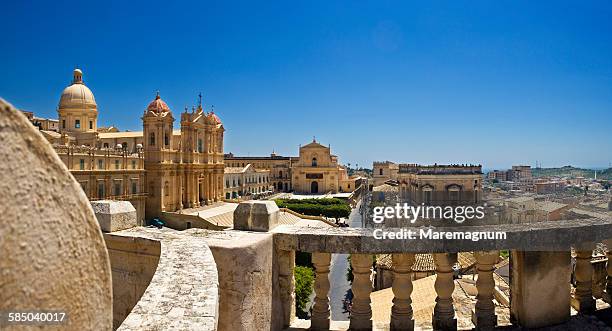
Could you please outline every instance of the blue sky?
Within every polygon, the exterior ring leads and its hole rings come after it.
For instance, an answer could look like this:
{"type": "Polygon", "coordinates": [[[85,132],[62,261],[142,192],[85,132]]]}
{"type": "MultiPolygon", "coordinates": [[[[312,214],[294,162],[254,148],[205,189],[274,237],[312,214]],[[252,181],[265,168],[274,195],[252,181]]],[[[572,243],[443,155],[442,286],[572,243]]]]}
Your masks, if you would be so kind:
{"type": "Polygon", "coordinates": [[[297,154],[298,145],[309,142],[314,134],[322,144],[329,144],[343,162],[370,166],[373,160],[426,163],[481,163],[488,168],[499,168],[521,163],[534,165],[537,159],[545,166],[577,165],[605,167],[612,161],[612,3],[605,1],[570,2],[562,1],[507,1],[431,2],[385,1],[213,2],[153,1],[51,2],[10,1],[3,4],[3,27],[0,33],[0,96],[19,107],[46,117],[56,117],[56,106],[62,89],[70,82],[72,69],[77,65],[83,69],[85,82],[93,90],[99,107],[99,125],[115,125],[122,129],[141,130],[141,113],[158,90],[176,114],[197,102],[197,94],[202,91],[206,106],[214,105],[226,128],[225,150],[240,155],[297,154]]]}

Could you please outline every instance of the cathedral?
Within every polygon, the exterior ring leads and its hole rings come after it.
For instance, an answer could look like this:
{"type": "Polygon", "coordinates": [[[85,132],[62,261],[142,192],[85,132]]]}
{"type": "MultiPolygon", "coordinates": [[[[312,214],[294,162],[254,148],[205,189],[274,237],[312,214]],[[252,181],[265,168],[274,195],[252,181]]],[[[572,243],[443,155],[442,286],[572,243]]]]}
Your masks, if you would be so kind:
{"type": "Polygon", "coordinates": [[[140,222],[159,216],[161,212],[197,207],[215,202],[223,198],[223,181],[224,161],[223,146],[224,128],[220,119],[213,111],[205,112],[202,106],[201,97],[198,107],[180,114],[179,128],[174,128],[174,113],[158,94],[145,108],[142,117],[143,131],[120,131],[112,127],[98,127],[98,108],[92,91],[84,84],[82,70],[74,69],[72,83],[62,91],[57,111],[59,130],[45,130],[41,127],[41,132],[53,145],[59,156],[79,183],[90,200],[114,199],[131,201],[137,211],[140,222]]]}

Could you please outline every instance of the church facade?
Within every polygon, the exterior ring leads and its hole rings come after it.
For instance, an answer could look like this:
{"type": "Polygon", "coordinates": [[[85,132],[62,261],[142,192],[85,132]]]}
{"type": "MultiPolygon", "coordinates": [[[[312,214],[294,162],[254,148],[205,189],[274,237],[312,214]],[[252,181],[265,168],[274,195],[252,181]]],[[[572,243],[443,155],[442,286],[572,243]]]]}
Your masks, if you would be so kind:
{"type": "Polygon", "coordinates": [[[338,156],[332,154],[330,146],[323,146],[314,139],[311,143],[299,147],[299,157],[287,157],[279,156],[273,153],[270,157],[244,157],[225,154],[225,163],[230,167],[241,167],[250,164],[256,168],[269,170],[273,189],[282,192],[293,192],[299,194],[320,194],[350,192],[355,191],[356,179],[348,176],[347,169],[339,163],[338,156]]]}
{"type": "Polygon", "coordinates": [[[82,70],[74,69],[72,83],[62,91],[57,111],[59,130],[45,130],[41,127],[41,132],[52,144],[61,159],[79,183],[90,200],[114,199],[130,201],[136,209],[139,221],[156,217],[165,211],[176,211],[186,208],[194,208],[223,199],[223,173],[224,167],[223,146],[224,128],[220,119],[214,112],[205,112],[201,103],[190,112],[186,111],[180,114],[179,127],[175,129],[173,112],[158,94],[146,107],[142,116],[143,131],[121,132],[114,128],[98,127],[98,108],[93,93],[84,83],[82,70]]]}

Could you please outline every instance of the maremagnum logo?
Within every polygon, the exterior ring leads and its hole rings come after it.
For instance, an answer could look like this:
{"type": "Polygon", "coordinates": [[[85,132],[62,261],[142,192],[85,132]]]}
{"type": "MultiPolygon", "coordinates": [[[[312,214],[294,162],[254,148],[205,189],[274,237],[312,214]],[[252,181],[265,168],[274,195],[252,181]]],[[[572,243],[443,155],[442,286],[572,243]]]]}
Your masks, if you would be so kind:
{"type": "Polygon", "coordinates": [[[387,219],[391,219],[406,220],[413,224],[420,219],[434,219],[452,220],[460,224],[467,220],[482,219],[485,217],[485,210],[483,206],[434,206],[422,204],[415,206],[406,203],[402,204],[398,203],[394,206],[378,206],[373,208],[373,216],[372,221],[377,224],[381,224],[387,219]]]}

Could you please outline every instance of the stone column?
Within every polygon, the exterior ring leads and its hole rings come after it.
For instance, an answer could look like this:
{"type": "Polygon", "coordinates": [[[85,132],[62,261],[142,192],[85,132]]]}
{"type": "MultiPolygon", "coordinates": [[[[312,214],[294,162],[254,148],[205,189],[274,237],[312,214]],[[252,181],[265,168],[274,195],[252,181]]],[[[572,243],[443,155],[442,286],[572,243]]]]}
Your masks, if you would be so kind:
{"type": "Polygon", "coordinates": [[[179,209],[183,210],[183,192],[182,173],[179,171],[177,171],[176,176],[176,180],[178,192],[177,193],[178,199],[178,203],[179,209]]]}
{"type": "Polygon", "coordinates": [[[193,206],[196,207],[198,206],[197,189],[197,174],[192,172],[191,176],[192,188],[192,198],[191,196],[193,206]]]}
{"type": "Polygon", "coordinates": [[[595,301],[592,295],[592,282],[593,268],[591,264],[592,251],[594,248],[594,244],[590,243],[584,243],[575,246],[576,256],[575,272],[576,287],[574,295],[570,301],[573,308],[582,313],[589,313],[595,311],[595,301]]]}
{"type": "Polygon", "coordinates": [[[330,324],[330,310],[328,293],[330,288],[329,274],[331,255],[330,253],[312,253],[312,261],[315,268],[315,274],[316,274],[314,287],[315,295],[311,319],[311,330],[329,330],[330,324]]]}
{"type": "Polygon", "coordinates": [[[434,285],[437,295],[432,321],[433,328],[436,330],[457,330],[457,321],[455,317],[452,294],[454,290],[453,270],[452,268],[457,260],[457,253],[434,253],[434,260],[436,267],[436,279],[434,285]]]}
{"type": "Polygon", "coordinates": [[[199,175],[197,172],[194,176],[195,195],[196,205],[198,208],[200,205],[200,190],[199,175]]]}
{"type": "Polygon", "coordinates": [[[211,196],[211,189],[212,177],[210,173],[209,173],[206,175],[207,179],[207,184],[206,188],[207,196],[207,202],[209,205],[212,201],[211,196]]]}
{"type": "Polygon", "coordinates": [[[392,254],[393,268],[393,279],[392,290],[394,295],[393,304],[391,311],[391,317],[390,330],[414,330],[413,310],[411,304],[411,293],[413,289],[411,275],[411,270],[415,256],[411,253],[392,254]]]}
{"type": "Polygon", "coordinates": [[[288,251],[280,250],[277,251],[278,261],[278,275],[280,295],[283,329],[289,327],[294,319],[295,305],[295,285],[293,272],[295,267],[295,251],[288,251]]]}
{"type": "Polygon", "coordinates": [[[475,252],[474,254],[477,261],[477,266],[478,278],[476,283],[477,291],[477,300],[474,311],[472,311],[472,320],[478,330],[485,330],[493,329],[497,324],[497,318],[495,314],[495,306],[493,301],[494,295],[493,293],[495,285],[493,275],[494,268],[499,256],[499,251],[487,251],[485,252],[475,252]]]}
{"type": "Polygon", "coordinates": [[[372,256],[369,254],[351,254],[351,264],[353,271],[353,278],[352,288],[353,296],[351,313],[350,318],[350,324],[349,328],[352,330],[372,330],[372,312],[370,304],[370,294],[372,290],[371,273],[372,275],[372,256]]]}
{"type": "MultiPolygon", "coordinates": [[[[605,240],[604,243],[606,246],[608,250],[607,252],[607,256],[608,260],[606,265],[607,275],[606,281],[605,292],[603,296],[604,301],[608,303],[612,302],[612,240],[608,239],[610,240],[605,240]]],[[[611,202],[612,204],[612,199],[611,202]]]]}
{"type": "Polygon", "coordinates": [[[512,323],[524,328],[536,328],[565,323],[570,319],[570,291],[568,286],[571,271],[570,266],[571,257],[569,251],[556,252],[538,251],[511,251],[510,303],[512,323]]]}

